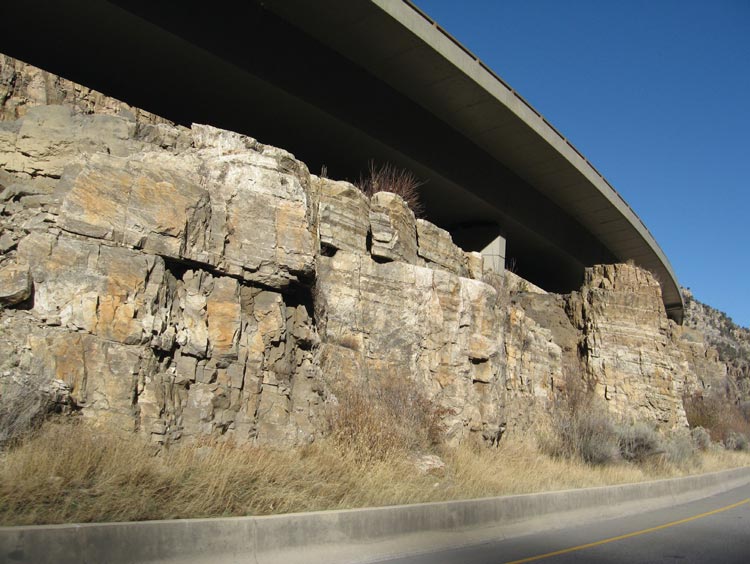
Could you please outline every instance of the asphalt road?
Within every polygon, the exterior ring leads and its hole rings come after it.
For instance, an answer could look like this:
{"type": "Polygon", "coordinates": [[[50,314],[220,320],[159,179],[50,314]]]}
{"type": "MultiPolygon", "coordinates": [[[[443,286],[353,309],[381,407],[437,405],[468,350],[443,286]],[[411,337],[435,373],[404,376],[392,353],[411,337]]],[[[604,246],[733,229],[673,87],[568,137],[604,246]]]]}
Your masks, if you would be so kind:
{"type": "Polygon", "coordinates": [[[724,493],[693,502],[631,516],[581,525],[574,524],[540,533],[484,543],[473,546],[389,560],[387,562],[403,564],[494,564],[530,562],[541,562],[545,564],[578,563],[671,563],[727,563],[750,564],[750,484],[724,493]]]}

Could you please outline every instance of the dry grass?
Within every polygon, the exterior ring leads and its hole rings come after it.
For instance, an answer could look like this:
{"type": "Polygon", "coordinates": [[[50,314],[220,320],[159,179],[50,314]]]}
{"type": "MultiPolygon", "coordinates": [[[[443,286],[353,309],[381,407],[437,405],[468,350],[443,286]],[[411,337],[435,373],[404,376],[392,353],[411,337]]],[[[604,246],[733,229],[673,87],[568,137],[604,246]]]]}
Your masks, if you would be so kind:
{"type": "Polygon", "coordinates": [[[496,448],[439,449],[446,466],[439,474],[422,474],[416,470],[407,453],[398,449],[368,458],[334,440],[320,441],[307,447],[285,450],[205,442],[166,449],[157,454],[152,446],[138,436],[112,434],[87,425],[53,422],[0,457],[0,525],[159,519],[239,515],[251,515],[448,500],[632,482],[750,464],[750,454],[711,450],[705,454],[701,468],[683,469],[668,464],[638,465],[623,463],[596,467],[575,459],[553,458],[540,452],[533,443],[505,440],[496,448]]]}
{"type": "Polygon", "coordinates": [[[361,175],[359,180],[354,184],[366,195],[371,198],[375,193],[383,191],[395,193],[403,198],[416,217],[422,217],[424,213],[424,206],[420,200],[419,188],[424,182],[420,181],[414,174],[409,171],[397,168],[388,163],[377,166],[374,161],[369,161],[367,176],[361,175]]]}
{"type": "Polygon", "coordinates": [[[278,513],[353,506],[374,503],[372,482],[376,481],[386,499],[393,499],[404,465],[381,462],[361,463],[348,453],[323,445],[286,451],[236,446],[230,443],[199,443],[170,448],[156,454],[152,446],[139,437],[120,435],[95,429],[85,424],[52,424],[5,455],[0,473],[0,524],[112,521],[278,513]]]}
{"type": "Polygon", "coordinates": [[[701,472],[710,472],[719,471],[724,469],[741,467],[750,465],[750,455],[746,452],[742,452],[726,450],[722,448],[712,448],[703,454],[702,459],[701,472]]]}
{"type": "Polygon", "coordinates": [[[104,430],[72,417],[54,419],[0,453],[0,525],[137,520],[252,515],[451,500],[624,483],[750,465],[750,453],[729,452],[714,445],[701,452],[687,432],[663,442],[657,453],[651,429],[632,426],[620,431],[600,412],[582,408],[585,396],[570,395],[563,411],[555,412],[533,432],[518,438],[505,437],[496,448],[468,444],[454,450],[439,444],[441,410],[423,396],[415,382],[397,380],[360,386],[344,385],[336,393],[339,405],[329,413],[327,438],[304,447],[282,450],[206,440],[156,449],[141,436],[104,430]],[[414,459],[424,453],[439,454],[446,466],[427,474],[417,469],[414,459]],[[603,463],[590,453],[618,450],[603,463]]]}
{"type": "Polygon", "coordinates": [[[444,430],[440,421],[445,412],[424,396],[413,382],[404,380],[366,383],[356,386],[348,383],[335,391],[339,406],[329,412],[328,423],[328,435],[335,444],[355,456],[365,461],[382,460],[414,452],[427,451],[439,445],[444,430]]]}

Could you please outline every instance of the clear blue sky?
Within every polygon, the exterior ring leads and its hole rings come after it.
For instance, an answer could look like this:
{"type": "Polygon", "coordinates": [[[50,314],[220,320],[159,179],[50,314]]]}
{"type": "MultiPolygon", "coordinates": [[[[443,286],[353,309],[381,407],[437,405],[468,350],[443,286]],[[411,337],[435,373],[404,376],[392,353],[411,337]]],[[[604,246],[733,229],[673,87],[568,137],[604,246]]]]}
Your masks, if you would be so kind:
{"type": "Polygon", "coordinates": [[[592,162],[643,219],[671,261],[681,285],[691,288],[696,298],[730,315],[737,323],[750,328],[750,0],[415,0],[416,4],[496,72],[535,107],[592,162]]]}

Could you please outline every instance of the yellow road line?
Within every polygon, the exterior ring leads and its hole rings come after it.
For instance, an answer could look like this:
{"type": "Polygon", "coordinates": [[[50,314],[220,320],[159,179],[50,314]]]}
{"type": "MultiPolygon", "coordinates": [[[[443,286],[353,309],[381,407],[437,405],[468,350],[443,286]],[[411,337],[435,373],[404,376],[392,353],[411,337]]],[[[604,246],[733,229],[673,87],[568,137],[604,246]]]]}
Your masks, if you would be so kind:
{"type": "Polygon", "coordinates": [[[706,517],[729,510],[750,502],[750,497],[742,501],[717,509],[697,515],[653,527],[593,542],[551,552],[508,562],[504,564],[521,564],[585,549],[653,532],[692,521],[706,517]]]}

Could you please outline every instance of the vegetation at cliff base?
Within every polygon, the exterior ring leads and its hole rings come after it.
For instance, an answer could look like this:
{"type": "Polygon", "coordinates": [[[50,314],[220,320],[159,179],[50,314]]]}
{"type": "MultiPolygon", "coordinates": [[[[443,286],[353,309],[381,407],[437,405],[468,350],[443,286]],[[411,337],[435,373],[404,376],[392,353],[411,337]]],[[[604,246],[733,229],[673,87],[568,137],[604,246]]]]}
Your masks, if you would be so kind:
{"type": "Polygon", "coordinates": [[[619,427],[592,408],[553,412],[531,434],[504,438],[494,447],[467,441],[457,448],[440,443],[440,412],[412,388],[395,385],[377,389],[345,388],[339,391],[339,405],[330,411],[326,436],[305,446],[284,449],[238,444],[223,437],[198,439],[165,446],[154,445],[144,436],[98,428],[82,418],[58,416],[0,452],[0,525],[137,520],[252,515],[438,501],[625,483],[750,465],[750,453],[730,450],[684,433],[678,441],[666,441],[645,425],[619,427]],[[567,415],[578,417],[565,422],[567,415]]]}

